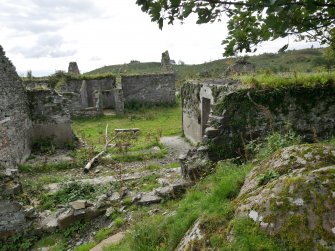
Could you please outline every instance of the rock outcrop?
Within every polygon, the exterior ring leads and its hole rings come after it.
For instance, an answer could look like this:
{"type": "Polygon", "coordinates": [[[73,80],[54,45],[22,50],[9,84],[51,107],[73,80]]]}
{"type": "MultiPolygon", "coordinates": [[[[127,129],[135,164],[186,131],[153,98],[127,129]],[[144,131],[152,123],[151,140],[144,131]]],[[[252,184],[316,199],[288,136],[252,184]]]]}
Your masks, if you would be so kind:
{"type": "Polygon", "coordinates": [[[236,200],[237,204],[236,216],[245,216],[250,218],[259,224],[260,228],[286,243],[293,250],[301,250],[300,247],[306,247],[306,250],[335,250],[335,148],[331,146],[327,146],[319,144],[313,145],[301,145],[289,147],[279,151],[271,157],[253,169],[247,177],[239,195],[236,200]]]}

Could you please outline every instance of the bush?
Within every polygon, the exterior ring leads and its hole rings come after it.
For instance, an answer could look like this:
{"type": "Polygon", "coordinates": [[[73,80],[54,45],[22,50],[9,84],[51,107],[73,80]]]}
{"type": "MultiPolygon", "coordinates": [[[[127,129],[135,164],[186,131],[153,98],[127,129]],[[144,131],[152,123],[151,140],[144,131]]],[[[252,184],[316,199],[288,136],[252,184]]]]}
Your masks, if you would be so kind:
{"type": "Polygon", "coordinates": [[[282,134],[278,132],[275,132],[266,137],[266,138],[263,143],[259,143],[256,141],[252,141],[248,144],[247,149],[251,152],[255,154],[257,159],[260,160],[264,159],[268,157],[273,153],[278,150],[292,145],[300,144],[302,140],[300,136],[296,135],[294,132],[290,132],[286,134],[282,134]]]}

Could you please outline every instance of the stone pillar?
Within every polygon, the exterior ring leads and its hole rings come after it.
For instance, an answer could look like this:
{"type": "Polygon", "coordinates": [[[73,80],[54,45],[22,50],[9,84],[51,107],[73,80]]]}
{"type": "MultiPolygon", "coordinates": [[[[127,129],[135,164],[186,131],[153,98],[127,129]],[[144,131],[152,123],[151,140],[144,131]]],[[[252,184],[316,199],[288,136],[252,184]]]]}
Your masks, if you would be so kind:
{"type": "Polygon", "coordinates": [[[88,106],[88,100],[87,89],[87,85],[86,80],[83,80],[80,91],[81,100],[81,104],[82,108],[87,108],[88,106]]]}
{"type": "Polygon", "coordinates": [[[68,73],[76,75],[80,75],[80,72],[78,66],[76,62],[70,62],[68,68],[68,73]]]}
{"type": "Polygon", "coordinates": [[[115,105],[115,113],[118,115],[123,115],[124,113],[124,100],[123,93],[122,89],[115,89],[113,90],[115,105]]]}
{"type": "Polygon", "coordinates": [[[164,72],[171,72],[173,71],[172,66],[170,60],[169,52],[167,51],[166,51],[162,53],[161,66],[161,70],[164,72]]]}

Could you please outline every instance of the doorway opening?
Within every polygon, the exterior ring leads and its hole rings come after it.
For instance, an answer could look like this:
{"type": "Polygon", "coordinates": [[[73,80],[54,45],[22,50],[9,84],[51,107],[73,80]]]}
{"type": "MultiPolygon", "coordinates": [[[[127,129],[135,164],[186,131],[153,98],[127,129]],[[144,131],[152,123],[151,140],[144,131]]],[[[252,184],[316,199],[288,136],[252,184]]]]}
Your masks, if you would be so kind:
{"type": "Polygon", "coordinates": [[[206,98],[202,98],[202,105],[201,116],[201,120],[202,136],[204,136],[205,129],[206,129],[210,113],[211,107],[210,108],[211,104],[210,99],[206,98]]]}

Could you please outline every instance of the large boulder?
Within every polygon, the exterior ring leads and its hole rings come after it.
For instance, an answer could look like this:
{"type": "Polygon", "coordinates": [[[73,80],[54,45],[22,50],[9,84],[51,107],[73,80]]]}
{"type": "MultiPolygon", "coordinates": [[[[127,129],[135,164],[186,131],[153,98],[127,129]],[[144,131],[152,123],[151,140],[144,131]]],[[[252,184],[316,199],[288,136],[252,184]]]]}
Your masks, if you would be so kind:
{"type": "Polygon", "coordinates": [[[285,148],[277,152],[271,157],[253,169],[247,177],[239,195],[236,201],[237,205],[236,216],[248,217],[255,221],[261,228],[285,243],[293,250],[335,250],[335,147],[318,144],[311,145],[302,145],[285,148]]]}

